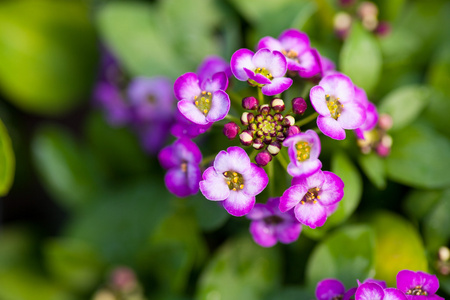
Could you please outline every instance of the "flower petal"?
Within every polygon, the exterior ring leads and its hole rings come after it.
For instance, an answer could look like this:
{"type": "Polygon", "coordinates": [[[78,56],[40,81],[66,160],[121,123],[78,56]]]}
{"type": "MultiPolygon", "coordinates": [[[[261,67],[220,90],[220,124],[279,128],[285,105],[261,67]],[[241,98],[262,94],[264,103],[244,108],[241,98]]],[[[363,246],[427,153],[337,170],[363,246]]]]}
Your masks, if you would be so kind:
{"type": "Polygon", "coordinates": [[[253,63],[252,60],[254,54],[251,50],[243,48],[238,50],[232,55],[230,63],[231,70],[233,74],[237,79],[241,81],[245,81],[249,79],[244,69],[245,68],[252,70],[256,69],[256,68],[253,63]]]}
{"type": "Polygon", "coordinates": [[[260,193],[265,189],[267,185],[269,180],[268,176],[264,170],[264,169],[260,167],[253,163],[251,163],[250,166],[246,172],[242,174],[244,178],[244,188],[242,191],[248,195],[256,195],[260,193]]]}
{"type": "Polygon", "coordinates": [[[251,220],[260,220],[266,217],[273,215],[273,212],[266,204],[256,203],[252,210],[246,215],[247,218],[251,220]]]}
{"type": "Polygon", "coordinates": [[[179,197],[185,197],[197,193],[199,187],[199,183],[201,176],[200,170],[198,166],[192,164],[188,164],[185,172],[180,168],[173,168],[169,170],[166,174],[164,179],[167,188],[170,192],[179,197]]]}
{"type": "Polygon", "coordinates": [[[386,288],[382,291],[384,291],[384,296],[383,300],[407,300],[407,299],[404,293],[401,291],[395,288],[386,288]]]}
{"type": "Polygon", "coordinates": [[[287,244],[291,243],[297,240],[300,234],[302,229],[302,225],[296,220],[292,220],[294,221],[285,221],[277,225],[275,229],[277,239],[282,243],[287,244]]]}
{"type": "Polygon", "coordinates": [[[319,115],[317,119],[317,124],[320,130],[327,136],[331,137],[332,139],[341,140],[345,139],[346,135],[345,131],[339,124],[336,120],[331,117],[327,117],[321,116],[319,115]]]}
{"type": "Polygon", "coordinates": [[[292,84],[293,82],[291,78],[283,77],[279,77],[273,79],[270,84],[268,84],[262,87],[262,93],[265,95],[269,96],[273,96],[281,93],[288,89],[292,84]]]}
{"type": "Polygon", "coordinates": [[[409,290],[417,286],[419,286],[429,294],[435,294],[439,287],[439,282],[436,275],[428,274],[420,271],[416,272],[411,271],[407,270],[402,270],[397,275],[397,288],[405,293],[409,290]]]}
{"type": "Polygon", "coordinates": [[[174,91],[175,95],[178,100],[188,99],[193,101],[193,98],[201,93],[201,90],[199,85],[199,81],[197,75],[194,73],[190,72],[184,74],[177,79],[174,84],[174,91]]]}
{"type": "Polygon", "coordinates": [[[289,163],[287,170],[287,171],[291,176],[296,177],[304,176],[308,176],[315,173],[316,172],[322,167],[322,162],[318,159],[314,159],[312,160],[307,160],[303,162],[289,163]]]}
{"type": "Polygon", "coordinates": [[[299,184],[306,186],[307,190],[308,189],[319,187],[322,187],[326,179],[326,178],[322,171],[319,171],[307,177],[294,177],[292,180],[292,185],[296,185],[299,184]]]}
{"type": "Polygon", "coordinates": [[[310,97],[311,103],[315,110],[321,115],[326,117],[331,116],[331,114],[326,103],[326,95],[325,91],[322,87],[318,85],[319,86],[314,86],[310,91],[310,97]]]}
{"type": "Polygon", "coordinates": [[[289,29],[284,31],[283,31],[279,37],[279,40],[283,48],[287,51],[292,50],[300,54],[302,53],[310,47],[310,42],[308,37],[307,34],[306,34],[295,29],[289,29]]]}
{"type": "Polygon", "coordinates": [[[251,222],[249,231],[250,231],[255,242],[260,245],[264,247],[270,247],[274,246],[277,242],[277,239],[275,235],[275,229],[273,225],[268,224],[262,220],[258,221],[255,221],[251,222]]]}
{"type": "Polygon", "coordinates": [[[324,279],[317,284],[316,288],[315,293],[317,300],[329,300],[344,295],[345,292],[345,288],[343,284],[339,280],[335,279],[324,279]]]}
{"type": "Polygon", "coordinates": [[[228,94],[221,90],[218,90],[213,93],[211,102],[211,106],[210,110],[207,114],[206,117],[206,121],[209,122],[215,122],[224,119],[227,114],[228,114],[230,107],[230,100],[228,94]]]}
{"type": "Polygon", "coordinates": [[[222,173],[228,171],[233,171],[237,172],[241,174],[245,173],[250,167],[250,159],[245,151],[239,147],[235,146],[227,148],[227,152],[222,150],[216,157],[214,163],[214,168],[218,173],[222,173]]]}
{"type": "Polygon", "coordinates": [[[223,207],[227,210],[227,212],[234,216],[240,217],[245,215],[250,212],[253,207],[255,203],[255,197],[247,195],[241,191],[236,191],[230,190],[230,196],[222,202],[223,207]]]}
{"type": "Polygon", "coordinates": [[[326,206],[333,205],[340,201],[344,195],[344,183],[340,177],[331,172],[327,171],[322,171],[325,177],[325,181],[322,186],[321,190],[319,194],[321,198],[318,200],[322,205],[326,206]]]}
{"type": "Polygon", "coordinates": [[[208,78],[203,81],[201,85],[201,90],[213,93],[218,90],[226,90],[228,86],[228,77],[227,77],[225,72],[218,72],[213,75],[212,78],[208,78]]]}
{"type": "Polygon", "coordinates": [[[299,55],[300,67],[298,70],[299,76],[303,78],[308,78],[313,76],[317,74],[321,71],[320,58],[320,56],[316,49],[310,49],[299,55]]]}
{"type": "Polygon", "coordinates": [[[177,106],[180,112],[190,121],[197,124],[204,125],[208,124],[209,123],[206,119],[205,115],[196,107],[192,101],[188,100],[182,100],[178,102],[177,106]]]}
{"type": "Polygon", "coordinates": [[[267,77],[259,73],[256,73],[250,69],[244,68],[245,73],[247,74],[248,78],[260,84],[269,84],[272,82],[267,77]]]}
{"type": "Polygon", "coordinates": [[[199,188],[202,193],[208,200],[217,201],[223,200],[229,197],[230,191],[228,187],[222,174],[218,174],[214,169],[214,167],[209,167],[204,171],[203,176],[203,180],[199,184],[199,188]]]}
{"type": "Polygon", "coordinates": [[[317,202],[318,203],[312,203],[306,202],[303,204],[298,204],[294,209],[295,215],[298,221],[303,224],[313,229],[321,226],[326,222],[327,216],[325,208],[317,202]]]}
{"type": "Polygon", "coordinates": [[[363,125],[366,119],[366,111],[362,105],[362,104],[355,102],[351,103],[348,103],[343,107],[340,115],[337,120],[340,126],[345,129],[355,129],[363,125]]]}
{"type": "Polygon", "coordinates": [[[306,186],[302,185],[293,185],[284,192],[280,199],[279,209],[281,212],[285,212],[289,210],[295,206],[298,205],[305,195],[307,191],[307,190],[306,186]]]}
{"type": "Polygon", "coordinates": [[[267,48],[270,50],[275,50],[282,51],[283,49],[282,45],[281,45],[280,41],[272,37],[268,36],[263,38],[258,42],[257,49],[259,50],[263,48],[267,48]]]}
{"type": "Polygon", "coordinates": [[[212,78],[212,76],[216,73],[221,72],[225,72],[227,77],[231,77],[231,70],[229,65],[227,61],[221,57],[220,56],[216,56],[212,55],[214,56],[209,56],[205,58],[199,67],[198,67],[196,72],[200,81],[201,82],[208,78],[212,78]]]}
{"type": "Polygon", "coordinates": [[[383,290],[378,284],[374,283],[362,283],[358,288],[355,295],[355,299],[364,300],[382,300],[384,296],[384,294],[383,290]]]}
{"type": "Polygon", "coordinates": [[[319,83],[320,86],[322,86],[326,94],[329,94],[335,98],[339,98],[340,103],[344,104],[350,102],[354,102],[354,86],[350,78],[343,74],[331,74],[333,75],[328,75],[323,78],[319,83]]]}

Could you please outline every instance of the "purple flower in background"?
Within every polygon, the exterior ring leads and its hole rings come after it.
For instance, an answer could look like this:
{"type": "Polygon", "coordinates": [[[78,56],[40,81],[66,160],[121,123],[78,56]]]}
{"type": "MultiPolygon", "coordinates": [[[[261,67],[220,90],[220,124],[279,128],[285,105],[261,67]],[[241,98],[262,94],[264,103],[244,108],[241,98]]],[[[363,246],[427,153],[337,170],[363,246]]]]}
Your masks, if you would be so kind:
{"type": "Polygon", "coordinates": [[[203,174],[203,179],[200,183],[200,189],[204,196],[209,200],[216,201],[220,201],[227,212],[234,216],[242,216],[248,213],[253,208],[255,201],[255,196],[263,191],[268,183],[268,176],[262,168],[251,162],[246,152],[241,147],[229,147],[226,151],[220,151],[216,157],[213,166],[209,167],[203,174]]]}
{"type": "Polygon", "coordinates": [[[171,134],[178,138],[185,137],[192,139],[205,132],[211,127],[213,123],[209,123],[204,125],[197,124],[190,121],[182,114],[177,110],[175,116],[175,122],[170,129],[171,134]]]}
{"type": "Polygon", "coordinates": [[[292,84],[292,79],[284,77],[287,70],[287,64],[285,56],[280,51],[272,51],[268,49],[261,49],[255,53],[248,49],[240,49],[232,55],[230,64],[232,72],[237,79],[241,81],[247,81],[252,85],[260,87],[264,95],[271,96],[281,93],[289,88],[292,84]]]}
{"type": "Polygon", "coordinates": [[[299,222],[313,229],[322,226],[325,222],[327,218],[327,211],[326,207],[338,203],[342,198],[344,194],[343,190],[344,186],[343,182],[338,176],[331,172],[319,170],[311,176],[305,177],[295,177],[292,181],[292,186],[285,191],[281,197],[279,207],[280,211],[285,212],[293,208],[296,217],[299,222]]]}
{"type": "Polygon", "coordinates": [[[273,51],[274,50],[279,51],[286,57],[288,70],[293,71],[298,71],[300,77],[311,77],[319,73],[321,69],[320,66],[320,56],[317,50],[310,48],[310,43],[308,35],[295,29],[288,29],[281,33],[278,39],[268,36],[261,39],[258,44],[257,49],[261,49],[266,48],[273,51]]]}
{"type": "Polygon", "coordinates": [[[321,150],[321,146],[319,137],[315,131],[311,130],[307,130],[306,132],[297,134],[289,137],[283,142],[283,146],[288,147],[288,154],[291,162],[288,164],[287,171],[292,177],[303,176],[308,176],[316,172],[322,167],[322,163],[318,158],[321,150]]]}
{"type": "Polygon", "coordinates": [[[131,118],[131,111],[129,105],[123,96],[119,88],[108,82],[104,81],[96,84],[93,94],[94,101],[99,105],[106,115],[106,118],[109,124],[113,126],[121,126],[126,124],[130,122],[131,118]]]}
{"type": "Polygon", "coordinates": [[[359,128],[355,129],[355,133],[358,139],[364,139],[364,133],[373,129],[376,125],[378,121],[378,114],[376,106],[371,102],[368,99],[365,91],[359,87],[355,86],[355,100],[363,105],[366,111],[366,120],[359,128]]]}
{"type": "Polygon", "coordinates": [[[360,285],[357,289],[355,295],[355,300],[407,300],[406,296],[400,290],[393,288],[389,288],[383,289],[379,284],[372,282],[367,282],[360,285]]]}
{"type": "Polygon", "coordinates": [[[342,74],[332,74],[324,77],[319,83],[319,85],[313,87],[310,92],[310,96],[311,102],[315,109],[319,114],[317,120],[317,124],[320,130],[326,135],[337,140],[343,140],[346,136],[345,129],[355,129],[361,126],[365,121],[366,117],[366,113],[363,105],[355,100],[355,90],[352,81],[346,76],[342,74]]]}
{"type": "Polygon", "coordinates": [[[296,219],[292,211],[282,213],[278,208],[279,202],[279,198],[269,198],[266,204],[257,203],[251,211],[245,216],[252,221],[250,225],[250,232],[255,242],[264,247],[270,247],[275,245],[279,241],[286,244],[291,243],[297,240],[300,234],[302,226],[296,219]]]}
{"type": "Polygon", "coordinates": [[[346,292],[343,284],[339,280],[330,278],[332,279],[325,279],[319,282],[316,287],[315,293],[317,300],[337,300],[335,299],[349,300],[351,296],[353,296],[355,292],[356,288],[351,289],[346,292]]]}
{"type": "Polygon", "coordinates": [[[196,144],[187,138],[183,138],[178,140],[177,140],[171,145],[164,148],[159,152],[158,158],[162,167],[168,170],[164,178],[167,189],[176,196],[181,197],[185,197],[191,195],[196,194],[199,188],[199,183],[201,176],[199,165],[202,159],[202,155],[196,144]]]}
{"type": "Polygon", "coordinates": [[[204,80],[212,78],[214,74],[221,72],[225,72],[228,79],[232,75],[230,66],[228,62],[224,59],[218,56],[207,56],[199,66],[196,73],[198,76],[200,82],[203,82],[204,80]]]}
{"type": "Polygon", "coordinates": [[[336,67],[333,61],[324,56],[320,56],[321,73],[321,77],[324,77],[335,72],[336,67]]]}
{"type": "Polygon", "coordinates": [[[397,288],[403,292],[406,296],[408,300],[443,300],[445,299],[435,294],[439,288],[439,282],[436,275],[428,274],[424,272],[419,271],[415,272],[408,270],[403,270],[398,273],[396,278],[397,282],[397,288]]]}
{"type": "Polygon", "coordinates": [[[228,85],[228,78],[224,72],[220,72],[213,75],[212,78],[208,78],[200,82],[197,75],[194,73],[187,73],[181,76],[175,81],[174,88],[175,95],[178,100],[178,109],[187,119],[196,124],[204,125],[221,120],[226,116],[230,108],[230,100],[228,95],[225,91],[228,85]]]}

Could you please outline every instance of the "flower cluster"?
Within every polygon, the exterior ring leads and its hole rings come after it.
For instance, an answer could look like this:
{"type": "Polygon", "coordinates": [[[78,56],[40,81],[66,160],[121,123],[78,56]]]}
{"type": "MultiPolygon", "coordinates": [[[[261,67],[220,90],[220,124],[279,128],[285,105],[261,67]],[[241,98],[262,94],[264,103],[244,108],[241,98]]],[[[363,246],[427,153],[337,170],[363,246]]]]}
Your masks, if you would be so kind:
{"type": "Polygon", "coordinates": [[[418,300],[420,299],[439,300],[445,299],[435,294],[439,287],[439,282],[436,276],[419,271],[415,272],[408,270],[402,270],[397,275],[397,288],[388,288],[385,282],[380,280],[368,279],[362,283],[357,281],[358,287],[353,287],[346,291],[344,285],[338,279],[326,279],[321,281],[317,284],[315,293],[318,300],[331,300],[338,299],[347,300],[351,299],[360,300],[418,300]]]}

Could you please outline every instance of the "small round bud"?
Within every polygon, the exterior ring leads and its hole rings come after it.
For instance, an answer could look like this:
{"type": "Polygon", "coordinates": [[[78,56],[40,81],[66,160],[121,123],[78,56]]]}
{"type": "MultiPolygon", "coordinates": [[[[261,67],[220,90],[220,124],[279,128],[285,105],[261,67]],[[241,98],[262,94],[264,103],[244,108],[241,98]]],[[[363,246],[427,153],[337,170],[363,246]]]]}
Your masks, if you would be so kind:
{"type": "Polygon", "coordinates": [[[262,149],[265,145],[263,143],[261,138],[256,138],[253,143],[253,147],[257,150],[258,150],[262,149]]]}
{"type": "Polygon", "coordinates": [[[283,116],[283,115],[279,113],[275,113],[277,114],[273,114],[275,115],[273,116],[275,121],[280,122],[282,121],[284,117],[283,116]]]}
{"type": "Polygon", "coordinates": [[[386,146],[380,143],[376,148],[376,151],[379,156],[384,157],[388,156],[390,153],[391,148],[390,147],[386,147],[386,146]]]}
{"type": "Polygon", "coordinates": [[[258,100],[254,97],[246,97],[242,99],[242,107],[247,110],[255,110],[257,109],[259,104],[258,100]]]}
{"type": "Polygon", "coordinates": [[[260,138],[264,136],[264,135],[263,131],[259,130],[257,131],[256,131],[255,135],[260,138]]]}
{"type": "Polygon", "coordinates": [[[380,23],[379,21],[377,28],[376,27],[375,32],[378,36],[382,37],[385,37],[389,35],[391,31],[391,26],[389,22],[385,21],[381,21],[380,23]]]}
{"type": "Polygon", "coordinates": [[[300,128],[298,126],[294,125],[295,126],[290,126],[287,131],[286,134],[287,137],[295,135],[301,132],[300,128]]]}
{"type": "Polygon", "coordinates": [[[295,123],[295,119],[294,117],[290,115],[286,115],[283,120],[283,126],[287,127],[289,126],[293,126],[295,123]]]}
{"type": "Polygon", "coordinates": [[[257,154],[255,158],[255,162],[260,166],[265,166],[272,160],[272,156],[271,155],[267,150],[263,150],[257,154]]]}
{"type": "Polygon", "coordinates": [[[265,136],[263,140],[263,143],[268,144],[270,144],[272,142],[272,138],[269,134],[269,136],[265,136]]]}
{"type": "Polygon", "coordinates": [[[272,156],[274,156],[278,154],[280,152],[281,148],[281,144],[279,142],[275,141],[268,145],[267,150],[272,156]]]}
{"type": "Polygon", "coordinates": [[[441,246],[438,251],[438,256],[440,261],[444,261],[445,262],[450,260],[450,249],[444,246],[441,246]]]}
{"type": "Polygon", "coordinates": [[[225,124],[223,129],[223,133],[227,138],[231,140],[235,138],[239,132],[240,128],[237,124],[233,122],[228,122],[230,123],[225,124]]]}
{"type": "Polygon", "coordinates": [[[255,117],[253,113],[248,113],[247,116],[248,123],[253,123],[255,121],[255,117]]]}
{"type": "Polygon", "coordinates": [[[254,131],[258,130],[257,129],[257,124],[256,123],[252,123],[248,125],[248,129],[254,131]]]}
{"type": "Polygon", "coordinates": [[[379,127],[384,130],[386,131],[390,129],[392,127],[393,123],[392,117],[390,115],[386,114],[380,114],[378,122],[379,127]]]}
{"type": "Polygon", "coordinates": [[[381,140],[381,144],[382,144],[386,147],[387,147],[391,148],[392,146],[393,140],[391,136],[386,134],[382,136],[381,140]]]}
{"type": "Polygon", "coordinates": [[[282,141],[286,138],[284,134],[282,132],[278,132],[276,136],[276,138],[278,141],[282,141]]]}
{"type": "Polygon", "coordinates": [[[282,99],[278,98],[273,98],[270,105],[275,112],[280,112],[284,111],[285,107],[284,101],[282,99]]]}
{"type": "Polygon", "coordinates": [[[269,105],[267,104],[263,104],[265,105],[261,105],[259,109],[259,112],[264,116],[270,113],[270,109],[271,110],[269,105]]]}
{"type": "Polygon", "coordinates": [[[336,33],[339,38],[344,39],[346,38],[350,30],[352,22],[352,18],[348,13],[344,12],[338,12],[334,17],[334,22],[333,20],[334,25],[334,29],[336,33]]]}
{"type": "Polygon", "coordinates": [[[268,114],[265,119],[270,122],[274,120],[274,117],[270,114],[268,114]]]}
{"type": "Polygon", "coordinates": [[[303,115],[307,108],[307,105],[305,100],[301,97],[297,97],[292,99],[292,109],[294,114],[296,114],[303,115]]]}
{"type": "Polygon", "coordinates": [[[262,115],[258,115],[255,117],[255,121],[259,123],[263,121],[264,117],[262,115]]]}
{"type": "Polygon", "coordinates": [[[241,116],[240,120],[241,120],[242,125],[247,125],[249,124],[248,119],[248,114],[249,114],[248,112],[244,112],[241,116]]]}
{"type": "Polygon", "coordinates": [[[251,131],[245,130],[239,136],[241,144],[245,146],[250,146],[252,144],[253,138],[253,133],[251,131]]]}
{"type": "Polygon", "coordinates": [[[281,125],[277,125],[276,124],[275,129],[277,132],[281,132],[283,130],[283,126],[281,125]]]}

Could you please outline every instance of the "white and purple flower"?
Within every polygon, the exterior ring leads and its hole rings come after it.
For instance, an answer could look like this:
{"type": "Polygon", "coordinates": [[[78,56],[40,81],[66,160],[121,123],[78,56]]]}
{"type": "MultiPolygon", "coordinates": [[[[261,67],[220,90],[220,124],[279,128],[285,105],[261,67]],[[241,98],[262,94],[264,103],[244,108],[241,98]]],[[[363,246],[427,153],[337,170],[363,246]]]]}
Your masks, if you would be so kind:
{"type": "Polygon", "coordinates": [[[398,273],[396,278],[397,282],[397,288],[403,292],[408,300],[443,300],[445,299],[435,294],[439,288],[439,283],[438,278],[434,275],[419,271],[415,272],[408,270],[403,270],[398,273]]]}
{"type": "Polygon", "coordinates": [[[407,300],[405,294],[401,291],[395,288],[384,288],[378,284],[374,282],[366,282],[360,285],[359,285],[356,291],[355,296],[355,300],[407,300]]]}
{"type": "Polygon", "coordinates": [[[308,78],[317,74],[321,71],[320,56],[316,49],[311,48],[309,38],[306,34],[295,29],[288,29],[281,33],[278,39],[268,36],[261,39],[258,44],[257,49],[261,49],[266,48],[272,51],[276,50],[282,53],[286,57],[288,70],[293,71],[297,71],[300,77],[308,78]]]}
{"type": "Polygon", "coordinates": [[[288,154],[291,162],[288,164],[287,171],[292,177],[308,176],[316,172],[322,167],[322,163],[318,158],[321,150],[321,146],[319,137],[315,131],[311,130],[307,130],[307,131],[290,136],[283,142],[283,146],[288,147],[288,154]]]}
{"type": "Polygon", "coordinates": [[[164,178],[167,189],[172,193],[179,197],[184,197],[195,194],[198,192],[201,173],[199,165],[202,159],[202,155],[197,145],[186,137],[181,139],[177,140],[171,145],[164,148],[159,152],[158,157],[160,163],[162,167],[168,170],[164,178]]]}
{"type": "Polygon", "coordinates": [[[319,85],[313,87],[310,92],[310,96],[311,102],[314,108],[319,114],[317,120],[317,124],[320,130],[326,135],[337,140],[343,140],[346,136],[345,129],[355,129],[364,124],[366,117],[365,107],[355,99],[355,89],[351,79],[342,74],[332,74],[324,77],[319,83],[319,85]]]}
{"type": "Polygon", "coordinates": [[[179,100],[178,105],[179,111],[189,120],[194,123],[204,125],[224,119],[230,108],[230,100],[228,95],[225,91],[228,85],[228,78],[224,72],[215,73],[211,78],[206,78],[202,81],[200,81],[196,73],[187,73],[179,77],[174,84],[174,90],[176,98],[179,100]]]}
{"type": "Polygon", "coordinates": [[[294,177],[292,181],[292,186],[285,191],[281,197],[279,207],[280,211],[285,212],[293,208],[296,217],[299,222],[313,229],[322,226],[325,222],[328,216],[327,207],[334,205],[343,199],[344,192],[344,183],[338,176],[331,172],[319,170],[311,176],[305,177],[294,177]]]}
{"type": "Polygon", "coordinates": [[[293,212],[289,211],[283,214],[278,208],[280,198],[269,198],[266,204],[257,203],[251,211],[245,216],[252,221],[250,225],[250,232],[255,242],[264,247],[273,247],[278,241],[286,244],[291,243],[297,240],[300,234],[302,226],[296,219],[293,212]]]}
{"type": "Polygon", "coordinates": [[[204,81],[204,80],[212,78],[214,74],[221,72],[225,72],[228,79],[232,76],[231,69],[229,64],[226,60],[219,56],[207,56],[202,62],[197,69],[196,73],[198,76],[200,82],[204,81]]]}
{"type": "Polygon", "coordinates": [[[268,176],[262,168],[251,162],[249,157],[243,149],[235,146],[236,147],[230,147],[225,151],[220,151],[216,157],[212,166],[205,170],[203,174],[203,179],[200,183],[200,189],[203,195],[209,200],[216,201],[220,201],[227,212],[234,216],[243,216],[250,212],[255,203],[255,196],[263,191],[268,183],[268,176]]]}
{"type": "Polygon", "coordinates": [[[358,139],[365,139],[364,134],[365,132],[370,131],[375,128],[378,121],[378,114],[376,106],[368,100],[366,93],[362,88],[355,86],[355,100],[363,105],[366,111],[366,120],[359,128],[355,129],[355,133],[358,139]]]}
{"type": "Polygon", "coordinates": [[[336,279],[331,278],[329,279],[325,279],[319,282],[316,287],[315,293],[317,300],[333,300],[337,299],[348,300],[354,295],[356,288],[352,288],[347,291],[346,292],[345,287],[342,282],[336,279]]]}
{"type": "Polygon", "coordinates": [[[244,48],[237,51],[232,55],[230,63],[232,73],[239,81],[247,81],[252,85],[260,87],[263,94],[269,96],[280,94],[289,88],[292,84],[292,79],[284,77],[287,70],[287,62],[285,57],[280,51],[272,51],[266,48],[258,50],[255,54],[253,51],[244,48]]]}

